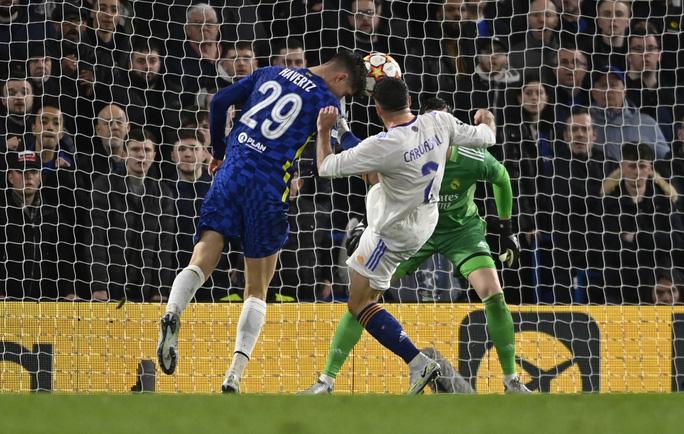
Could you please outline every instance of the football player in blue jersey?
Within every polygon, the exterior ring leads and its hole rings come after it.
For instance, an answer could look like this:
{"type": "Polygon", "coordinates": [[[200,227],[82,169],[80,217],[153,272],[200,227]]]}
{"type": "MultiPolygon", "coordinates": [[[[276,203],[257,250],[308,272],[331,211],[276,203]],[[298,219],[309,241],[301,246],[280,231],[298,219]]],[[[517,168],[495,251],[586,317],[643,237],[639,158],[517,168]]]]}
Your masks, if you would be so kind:
{"type": "Polygon", "coordinates": [[[192,258],[189,265],[178,274],[173,283],[165,314],[162,320],[157,352],[159,364],[164,373],[172,374],[177,366],[180,316],[196,292],[215,269],[227,239],[241,239],[245,258],[245,299],[238,323],[233,359],[224,379],[222,390],[229,393],[239,393],[239,383],[265,321],[267,289],[274,273],[280,250],[287,240],[289,182],[294,170],[294,164],[309,143],[315,144],[318,111],[322,108],[331,105],[339,108],[339,98],[360,94],[365,86],[366,68],[360,55],[341,51],[327,63],[310,68],[294,69],[278,67],[260,68],[251,75],[216,93],[210,106],[210,128],[213,156],[209,168],[215,178],[202,206],[192,258]],[[242,113],[228,136],[224,138],[228,108],[236,104],[242,104],[242,113]]]}

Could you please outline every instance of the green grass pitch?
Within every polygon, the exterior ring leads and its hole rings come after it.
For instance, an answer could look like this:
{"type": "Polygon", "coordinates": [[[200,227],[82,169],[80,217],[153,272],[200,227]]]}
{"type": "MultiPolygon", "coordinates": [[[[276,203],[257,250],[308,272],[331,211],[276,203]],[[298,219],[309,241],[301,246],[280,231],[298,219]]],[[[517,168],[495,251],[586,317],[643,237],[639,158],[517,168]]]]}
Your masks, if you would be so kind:
{"type": "Polygon", "coordinates": [[[13,434],[146,433],[181,433],[204,434],[220,433],[345,434],[359,433],[368,434],[437,434],[446,433],[481,434],[552,433],[556,434],[613,433],[663,434],[684,432],[682,414],[684,395],[670,394],[505,396],[499,395],[466,396],[450,395],[413,397],[384,395],[310,396],[249,395],[233,396],[211,395],[67,395],[47,394],[15,395],[0,395],[0,433],[13,434]]]}

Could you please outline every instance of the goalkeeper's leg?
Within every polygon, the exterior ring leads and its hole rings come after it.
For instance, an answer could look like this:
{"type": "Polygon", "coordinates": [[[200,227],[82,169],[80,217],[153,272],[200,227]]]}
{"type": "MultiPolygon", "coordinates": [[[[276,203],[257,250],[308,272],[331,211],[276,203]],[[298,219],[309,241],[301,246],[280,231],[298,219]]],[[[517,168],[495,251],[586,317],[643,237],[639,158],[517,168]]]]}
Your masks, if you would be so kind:
{"type": "Polygon", "coordinates": [[[204,283],[206,279],[213,271],[217,264],[224,247],[224,240],[223,235],[215,231],[207,230],[202,233],[200,240],[194,248],[190,264],[177,275],[173,283],[165,314],[160,323],[160,332],[157,350],[158,361],[162,372],[171,375],[176,369],[178,354],[178,340],[180,325],[180,317],[197,291],[204,283]]]}
{"type": "Polygon", "coordinates": [[[515,358],[515,336],[512,317],[505,300],[503,292],[491,256],[476,256],[462,265],[460,269],[462,274],[467,277],[470,283],[483,301],[485,308],[485,314],[487,322],[487,329],[497,351],[498,358],[504,374],[504,382],[505,390],[510,393],[530,393],[529,389],[522,384],[517,373],[515,358]]]}
{"type": "Polygon", "coordinates": [[[336,378],[354,346],[358,343],[362,335],[364,329],[351,312],[347,310],[340,320],[333,337],[326,361],[325,369],[316,382],[301,394],[316,394],[331,393],[334,387],[334,383],[336,378]]]}

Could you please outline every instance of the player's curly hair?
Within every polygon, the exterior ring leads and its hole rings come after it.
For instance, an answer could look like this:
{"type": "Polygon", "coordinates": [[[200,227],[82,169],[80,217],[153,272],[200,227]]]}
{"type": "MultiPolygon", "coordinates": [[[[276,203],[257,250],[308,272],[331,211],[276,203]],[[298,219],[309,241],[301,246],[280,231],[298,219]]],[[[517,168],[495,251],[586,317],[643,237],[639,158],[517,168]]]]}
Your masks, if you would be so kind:
{"type": "Polygon", "coordinates": [[[350,75],[350,83],[353,90],[354,88],[354,96],[358,97],[364,95],[367,71],[365,64],[361,55],[345,50],[340,50],[331,60],[344,68],[350,75]]]}

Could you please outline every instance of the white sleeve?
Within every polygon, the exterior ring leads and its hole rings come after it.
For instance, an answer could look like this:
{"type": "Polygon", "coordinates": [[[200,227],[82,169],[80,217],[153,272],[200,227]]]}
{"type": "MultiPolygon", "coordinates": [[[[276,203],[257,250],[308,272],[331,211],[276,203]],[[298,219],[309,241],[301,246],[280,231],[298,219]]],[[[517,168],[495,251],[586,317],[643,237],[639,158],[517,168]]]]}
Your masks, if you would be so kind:
{"type": "Polygon", "coordinates": [[[487,148],[495,144],[496,140],[496,134],[487,125],[483,124],[475,126],[463,123],[455,117],[445,113],[446,116],[442,116],[450,123],[449,128],[451,131],[450,145],[472,148],[487,148]]]}
{"type": "Polygon", "coordinates": [[[319,176],[334,178],[363,174],[374,171],[381,171],[387,167],[386,163],[389,159],[385,158],[392,147],[387,148],[389,140],[373,136],[364,140],[353,148],[340,152],[342,153],[328,155],[324,160],[318,170],[319,176]]]}

